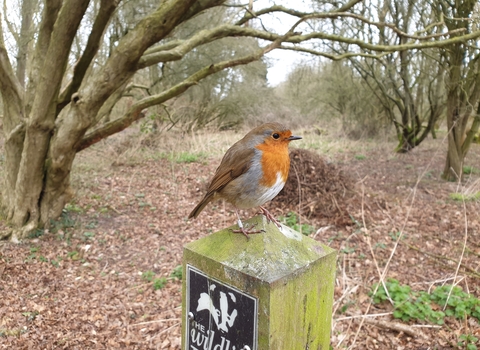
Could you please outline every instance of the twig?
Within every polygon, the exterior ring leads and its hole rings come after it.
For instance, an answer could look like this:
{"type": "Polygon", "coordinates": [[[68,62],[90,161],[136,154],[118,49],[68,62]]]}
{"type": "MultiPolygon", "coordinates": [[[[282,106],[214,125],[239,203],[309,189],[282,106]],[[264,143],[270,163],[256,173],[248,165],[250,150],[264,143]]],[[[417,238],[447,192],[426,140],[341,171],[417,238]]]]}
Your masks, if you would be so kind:
{"type": "MultiPolygon", "coordinates": [[[[430,168],[436,155],[440,149],[438,148],[433,156],[430,160],[422,174],[418,177],[412,192],[412,198],[408,207],[405,219],[397,237],[390,255],[385,265],[381,279],[382,281],[387,274],[392,260],[397,248],[401,241],[403,237],[405,228],[410,217],[411,212],[416,198],[417,189],[420,182],[430,168]]],[[[443,142],[445,141],[448,135],[444,137],[443,142]]]]}
{"type": "Polygon", "coordinates": [[[128,195],[130,191],[133,180],[135,177],[138,171],[138,169],[136,169],[133,173],[129,181],[129,182],[126,194],[128,195]]]}
{"type": "Polygon", "coordinates": [[[111,205],[108,205],[108,209],[109,208],[114,211],[114,212],[118,214],[123,214],[121,212],[116,209],[116,208],[111,205]]]}
{"type": "Polygon", "coordinates": [[[399,332],[402,332],[409,335],[413,337],[424,337],[424,334],[412,328],[412,327],[405,324],[385,321],[372,319],[368,318],[364,318],[365,322],[372,325],[376,326],[380,328],[395,330],[399,332]]]}
{"type": "Polygon", "coordinates": [[[318,229],[312,237],[312,239],[314,239],[318,236],[317,235],[321,234],[325,232],[329,229],[335,226],[331,225],[327,225],[329,226],[325,226],[318,229]]]}
{"type": "MultiPolygon", "coordinates": [[[[340,305],[342,300],[347,296],[356,292],[359,287],[359,285],[356,285],[346,290],[339,299],[334,302],[334,307],[333,314],[335,314],[338,309],[340,305]]],[[[340,321],[345,319],[348,319],[348,317],[346,318],[345,317],[343,318],[335,319],[335,321],[340,321]]]]}
{"type": "Polygon", "coordinates": [[[160,323],[172,321],[181,321],[181,319],[179,318],[172,318],[168,319],[165,319],[155,320],[143,322],[138,323],[130,325],[128,326],[130,327],[142,325],[145,325],[155,323],[160,323]]]}
{"type": "MultiPolygon", "coordinates": [[[[463,246],[461,255],[456,268],[454,278],[454,282],[456,281],[461,264],[462,266],[462,262],[464,255],[468,237],[468,227],[467,212],[464,198],[463,200],[464,214],[465,226],[465,230],[463,246]]],[[[443,307],[444,312],[446,308],[450,297],[452,292],[455,285],[455,283],[453,283],[449,291],[447,298],[443,307]]]]}
{"type": "Polygon", "coordinates": [[[107,260],[103,268],[100,273],[100,275],[103,273],[108,265],[108,261],[107,260]]]}
{"type": "MultiPolygon", "coordinates": [[[[476,255],[474,256],[480,257],[480,253],[478,253],[471,249],[467,246],[466,245],[465,249],[468,254],[469,254],[476,255]]],[[[436,237],[436,239],[437,239],[448,244],[452,244],[453,243],[449,240],[442,237],[436,237]]],[[[467,243],[469,243],[475,246],[480,247],[480,245],[475,242],[471,241],[467,243]]]]}
{"type": "Polygon", "coordinates": [[[475,277],[480,278],[480,274],[472,268],[466,265],[460,261],[444,256],[431,253],[412,245],[405,242],[400,242],[405,245],[409,248],[413,250],[415,250],[428,256],[441,260],[445,260],[453,262],[458,264],[459,263],[464,268],[471,274],[475,277]]]}
{"type": "Polygon", "coordinates": [[[392,312],[388,312],[386,313],[373,314],[363,315],[356,315],[344,317],[336,319],[335,320],[336,322],[353,319],[359,318],[368,317],[372,318],[385,316],[392,315],[392,312]]]}
{"type": "Polygon", "coordinates": [[[302,200],[301,191],[301,185],[300,178],[298,173],[297,168],[295,164],[292,164],[294,169],[297,180],[298,186],[298,197],[299,205],[298,203],[299,213],[298,212],[299,221],[300,233],[304,233],[302,231],[302,219],[301,212],[302,208],[301,204],[302,204],[301,198],[302,200]]]}
{"type": "Polygon", "coordinates": [[[166,332],[171,329],[176,327],[180,325],[180,321],[179,323],[177,323],[169,327],[164,330],[163,330],[155,335],[152,339],[159,336],[160,335],[166,332]]]}
{"type": "Polygon", "coordinates": [[[443,327],[439,325],[411,325],[412,328],[431,328],[440,329],[443,327]]]}
{"type": "MultiPolygon", "coordinates": [[[[377,261],[372,248],[369,235],[368,234],[368,230],[366,226],[365,218],[364,203],[364,184],[362,181],[362,195],[361,210],[363,226],[364,228],[371,254],[378,272],[380,272],[377,261]]],[[[351,345],[350,345],[348,349],[354,349],[354,345],[366,319],[367,318],[363,317],[358,328],[351,345]]],[[[388,294],[388,290],[384,284],[384,279],[381,273],[380,276],[380,281],[381,281],[385,291],[386,291],[390,301],[393,305],[393,302],[388,294]]],[[[372,305],[372,298],[370,300],[364,315],[367,315],[372,305]]],[[[373,292],[375,294],[380,284],[377,284],[373,292]]]]}

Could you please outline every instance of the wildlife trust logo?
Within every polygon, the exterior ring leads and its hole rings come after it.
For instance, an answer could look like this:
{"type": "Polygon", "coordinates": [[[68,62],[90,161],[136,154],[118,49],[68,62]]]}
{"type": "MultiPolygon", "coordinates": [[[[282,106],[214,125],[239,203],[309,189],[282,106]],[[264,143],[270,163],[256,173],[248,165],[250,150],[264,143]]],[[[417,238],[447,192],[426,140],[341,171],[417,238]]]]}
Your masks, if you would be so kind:
{"type": "Polygon", "coordinates": [[[187,310],[186,345],[185,349],[192,350],[252,350],[257,349],[257,299],[233,287],[211,278],[192,266],[187,265],[187,310]]]}
{"type": "MultiPolygon", "coordinates": [[[[213,301],[210,295],[206,293],[201,293],[198,301],[198,305],[196,311],[208,310],[216,325],[218,330],[228,333],[228,327],[232,327],[238,313],[239,312],[235,309],[228,315],[229,301],[226,293],[220,291],[220,305],[218,309],[214,306],[213,301]]],[[[230,298],[235,304],[236,298],[233,293],[229,292],[228,294],[230,298]]],[[[214,284],[210,284],[210,291],[215,291],[216,285],[214,284]]]]}

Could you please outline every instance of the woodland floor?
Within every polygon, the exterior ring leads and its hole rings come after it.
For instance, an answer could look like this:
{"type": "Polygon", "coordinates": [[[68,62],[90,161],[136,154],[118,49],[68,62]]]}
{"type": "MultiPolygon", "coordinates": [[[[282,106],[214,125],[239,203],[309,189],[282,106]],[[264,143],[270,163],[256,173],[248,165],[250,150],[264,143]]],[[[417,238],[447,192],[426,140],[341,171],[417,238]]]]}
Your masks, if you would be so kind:
{"type": "MultiPolygon", "coordinates": [[[[197,220],[187,221],[188,213],[200,199],[207,183],[221,159],[217,156],[183,160],[160,156],[122,162],[110,154],[101,166],[84,167],[76,170],[85,173],[72,179],[77,195],[60,220],[48,230],[20,244],[3,243],[0,248],[0,349],[180,349],[181,313],[181,281],[171,276],[181,263],[183,245],[236,222],[230,205],[209,205],[197,220]],[[165,287],[155,290],[162,277],[168,278],[165,287]]],[[[333,348],[376,349],[455,349],[460,335],[474,335],[480,339],[480,325],[474,318],[459,320],[449,317],[442,327],[415,320],[405,322],[392,318],[389,303],[371,305],[368,293],[380,277],[393,251],[386,275],[419,290],[426,291],[441,285],[455,283],[476,297],[480,297],[480,201],[455,201],[450,198],[451,193],[475,193],[480,191],[479,174],[468,175],[463,183],[446,183],[439,178],[444,166],[445,146],[440,140],[430,140],[408,154],[392,154],[393,144],[376,146],[362,151],[343,151],[316,165],[314,158],[309,164],[315,168],[304,180],[337,188],[350,187],[344,191],[314,190],[302,200],[302,223],[315,227],[311,237],[338,250],[332,342],[333,348]],[[321,167],[331,167],[338,176],[322,177],[321,167]],[[383,313],[387,315],[372,317],[360,317],[383,313]],[[315,202],[315,196],[329,199],[315,202]],[[338,187],[334,181],[343,181],[338,187]]],[[[282,202],[281,195],[268,206],[276,216],[284,215],[290,210],[298,213],[299,204],[282,202]]],[[[466,164],[480,168],[480,145],[473,145],[466,164]]],[[[83,165],[98,155],[100,147],[79,153],[79,160],[83,165]]],[[[300,175],[308,170],[296,168],[300,175]]],[[[253,210],[242,215],[254,215],[253,210]]]]}

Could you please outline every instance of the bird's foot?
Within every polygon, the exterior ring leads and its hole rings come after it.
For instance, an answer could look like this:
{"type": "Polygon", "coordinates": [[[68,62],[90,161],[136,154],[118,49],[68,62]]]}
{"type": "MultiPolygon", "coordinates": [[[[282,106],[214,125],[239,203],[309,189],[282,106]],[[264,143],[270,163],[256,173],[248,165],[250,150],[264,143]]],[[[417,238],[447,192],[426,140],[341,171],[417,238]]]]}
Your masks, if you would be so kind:
{"type": "Polygon", "coordinates": [[[234,233],[241,233],[245,235],[248,241],[249,237],[248,235],[253,234],[264,233],[265,231],[266,230],[261,230],[255,229],[256,224],[252,225],[250,228],[244,227],[242,222],[239,219],[238,222],[239,230],[230,230],[234,233]]]}
{"type": "Polygon", "coordinates": [[[276,219],[273,216],[267,209],[261,206],[260,207],[260,208],[263,214],[266,218],[268,223],[273,222],[280,230],[282,227],[282,226],[280,222],[276,219]]]}

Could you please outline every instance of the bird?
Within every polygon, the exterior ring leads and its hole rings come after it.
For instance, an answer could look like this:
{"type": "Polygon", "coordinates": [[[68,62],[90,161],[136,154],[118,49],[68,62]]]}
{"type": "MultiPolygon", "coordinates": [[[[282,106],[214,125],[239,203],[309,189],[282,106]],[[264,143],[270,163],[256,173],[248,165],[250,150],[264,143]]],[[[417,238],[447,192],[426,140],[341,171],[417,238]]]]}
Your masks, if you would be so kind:
{"type": "Polygon", "coordinates": [[[299,136],[294,136],[290,130],[280,123],[273,122],[260,125],[253,129],[228,149],[221,161],[208,187],[206,194],[190,214],[188,218],[197,218],[206,205],[213,201],[222,199],[232,204],[236,213],[239,230],[232,230],[237,233],[243,233],[248,239],[250,234],[263,232],[252,228],[248,230],[242,223],[238,210],[259,207],[268,222],[273,222],[280,228],[280,224],[274,217],[263,205],[274,198],[283,188],[287,180],[290,166],[290,160],[288,146],[291,141],[303,139],[299,136]]]}

